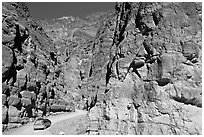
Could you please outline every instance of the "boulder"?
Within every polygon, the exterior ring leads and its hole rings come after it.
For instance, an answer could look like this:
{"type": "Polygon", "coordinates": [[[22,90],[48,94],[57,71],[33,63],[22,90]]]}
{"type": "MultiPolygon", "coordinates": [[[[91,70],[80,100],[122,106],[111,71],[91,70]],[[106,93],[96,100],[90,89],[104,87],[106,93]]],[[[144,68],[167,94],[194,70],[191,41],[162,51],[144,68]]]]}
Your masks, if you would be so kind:
{"type": "Polygon", "coordinates": [[[11,106],[17,107],[20,106],[21,101],[20,98],[16,97],[18,96],[10,95],[12,96],[8,97],[8,105],[11,106]]]}
{"type": "Polygon", "coordinates": [[[20,112],[21,111],[16,108],[17,107],[12,106],[9,106],[8,112],[9,116],[10,117],[14,117],[19,116],[20,112]]]}
{"type": "Polygon", "coordinates": [[[24,87],[27,81],[26,77],[27,75],[27,71],[25,69],[21,69],[23,70],[18,71],[17,76],[17,86],[20,87],[24,87]]]}
{"type": "Polygon", "coordinates": [[[9,117],[9,123],[21,123],[21,118],[16,116],[17,117],[9,117]]]}
{"type": "MultiPolygon", "coordinates": [[[[32,105],[31,99],[27,98],[21,98],[21,102],[23,107],[27,107],[32,105]]],[[[34,104],[33,103],[33,105],[34,105],[34,104]]]]}
{"type": "Polygon", "coordinates": [[[20,94],[21,90],[21,88],[14,86],[10,86],[10,94],[13,95],[18,96],[20,94]]]}
{"type": "Polygon", "coordinates": [[[131,64],[134,69],[137,69],[143,67],[145,63],[145,61],[141,59],[134,59],[134,60],[131,64]]]}
{"type": "Polygon", "coordinates": [[[8,112],[9,120],[10,123],[19,123],[20,121],[20,112],[17,108],[13,106],[9,106],[8,112]]]}
{"type": "Polygon", "coordinates": [[[181,44],[182,46],[182,52],[184,56],[185,57],[189,60],[191,60],[195,58],[198,58],[199,52],[199,45],[191,41],[186,41],[188,42],[185,42],[181,44]]]}
{"type": "Polygon", "coordinates": [[[23,98],[26,98],[31,99],[33,97],[33,93],[32,95],[31,91],[23,90],[25,91],[21,91],[20,93],[23,98]]]}
{"type": "Polygon", "coordinates": [[[32,99],[32,100],[36,100],[36,94],[34,92],[28,91],[21,91],[20,93],[23,98],[32,99]]]}

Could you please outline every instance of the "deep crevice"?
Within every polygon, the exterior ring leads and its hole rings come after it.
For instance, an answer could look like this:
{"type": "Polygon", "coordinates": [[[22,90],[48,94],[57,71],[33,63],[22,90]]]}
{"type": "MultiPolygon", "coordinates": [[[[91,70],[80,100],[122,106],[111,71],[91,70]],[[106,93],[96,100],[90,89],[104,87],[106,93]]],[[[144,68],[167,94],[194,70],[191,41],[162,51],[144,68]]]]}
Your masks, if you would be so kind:
{"type": "Polygon", "coordinates": [[[183,97],[172,97],[175,101],[186,104],[186,105],[190,105],[188,104],[192,105],[202,108],[202,103],[199,103],[196,99],[196,98],[191,99],[189,100],[183,97]]]}
{"type": "Polygon", "coordinates": [[[116,71],[118,79],[121,78],[119,76],[120,72],[119,71],[119,66],[117,61],[116,64],[116,71]]]}
{"type": "Polygon", "coordinates": [[[171,79],[167,78],[160,78],[155,81],[157,82],[159,86],[164,86],[171,82],[171,79]]]}
{"type": "Polygon", "coordinates": [[[134,60],[130,65],[130,68],[133,68],[133,72],[138,75],[139,78],[141,78],[141,76],[138,71],[134,64],[134,60]]]}
{"type": "Polygon", "coordinates": [[[92,69],[92,65],[89,72],[89,77],[93,76],[92,75],[93,70],[92,69]]]}
{"type": "MultiPolygon", "coordinates": [[[[106,81],[106,85],[107,85],[111,76],[114,62],[119,59],[117,58],[124,56],[121,53],[121,47],[120,49],[119,44],[123,41],[124,37],[124,33],[128,23],[131,12],[131,4],[127,2],[124,3],[120,4],[115,7],[118,13],[117,18],[114,34],[114,37],[112,45],[110,49],[110,51],[113,46],[116,46],[116,50],[114,54],[110,53],[110,59],[108,64],[107,65],[106,81]]],[[[117,64],[118,65],[116,62],[116,72],[119,79],[119,71],[117,64]]]]}
{"type": "Polygon", "coordinates": [[[29,34],[28,35],[28,30],[26,27],[23,34],[23,36],[21,36],[19,26],[17,23],[15,26],[16,31],[16,35],[14,39],[14,49],[17,48],[17,49],[21,54],[22,52],[22,43],[28,38],[29,34]]]}
{"type": "Polygon", "coordinates": [[[80,78],[82,82],[84,78],[84,77],[83,73],[80,71],[80,78]]]}
{"type": "Polygon", "coordinates": [[[152,14],[153,20],[156,26],[158,25],[162,18],[162,14],[158,11],[157,11],[152,14]]]}

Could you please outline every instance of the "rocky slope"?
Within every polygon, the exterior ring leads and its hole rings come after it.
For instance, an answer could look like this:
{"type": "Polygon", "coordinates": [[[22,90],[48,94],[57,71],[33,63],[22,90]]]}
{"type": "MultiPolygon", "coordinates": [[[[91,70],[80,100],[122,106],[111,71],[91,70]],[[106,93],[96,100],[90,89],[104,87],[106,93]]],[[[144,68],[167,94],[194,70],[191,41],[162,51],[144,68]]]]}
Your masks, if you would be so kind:
{"type": "Polygon", "coordinates": [[[98,29],[101,23],[110,13],[97,13],[86,17],[82,19],[71,17],[63,17],[55,19],[47,20],[43,20],[39,22],[43,27],[47,33],[49,37],[53,39],[56,44],[57,51],[58,66],[61,71],[60,71],[61,85],[63,85],[60,91],[62,91],[66,94],[71,94],[69,95],[73,97],[77,108],[82,109],[87,109],[88,105],[87,104],[88,96],[86,96],[87,92],[82,90],[81,89],[82,85],[86,82],[89,77],[90,70],[91,66],[92,53],[95,39],[98,29]]]}
{"type": "Polygon", "coordinates": [[[40,21],[42,28],[35,22],[31,19],[25,5],[21,3],[3,3],[3,35],[2,46],[3,54],[2,71],[3,81],[2,88],[3,92],[2,97],[2,121],[4,125],[16,118],[20,121],[31,113],[32,108],[41,108],[22,104],[30,101],[40,106],[47,101],[51,109],[57,111],[65,109],[70,103],[75,104],[75,108],[88,110],[89,124],[85,124],[86,134],[135,134],[139,135],[160,134],[172,134],[176,135],[185,134],[202,134],[202,68],[202,52],[201,54],[202,42],[201,38],[202,32],[202,7],[201,3],[117,3],[114,12],[102,13],[94,14],[82,19],[71,17],[64,17],[56,19],[40,21]],[[48,93],[48,97],[43,97],[48,93]]]}
{"type": "Polygon", "coordinates": [[[42,27],[37,24],[32,18],[25,3],[2,3],[2,120],[3,128],[7,126],[9,122],[9,127],[12,126],[20,125],[29,121],[29,119],[40,115],[43,113],[46,114],[46,106],[51,111],[73,111],[74,108],[72,104],[71,99],[64,99],[69,97],[68,95],[63,98],[59,95],[57,91],[58,89],[54,88],[58,81],[60,80],[57,75],[59,70],[57,66],[56,53],[57,50],[53,41],[48,36],[44,31],[42,27]]]}

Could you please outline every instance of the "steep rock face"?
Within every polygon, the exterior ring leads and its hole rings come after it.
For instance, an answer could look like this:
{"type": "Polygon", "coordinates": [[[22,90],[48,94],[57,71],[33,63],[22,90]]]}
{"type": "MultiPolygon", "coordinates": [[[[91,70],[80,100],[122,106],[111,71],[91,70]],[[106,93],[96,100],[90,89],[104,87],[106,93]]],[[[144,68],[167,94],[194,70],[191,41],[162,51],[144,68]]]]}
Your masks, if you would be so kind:
{"type": "Polygon", "coordinates": [[[4,100],[2,104],[2,108],[8,108],[3,110],[2,115],[6,114],[6,120],[4,116],[3,124],[12,123],[21,123],[25,117],[34,117],[34,110],[38,107],[35,107],[36,96],[39,94],[40,86],[46,83],[46,74],[44,69],[40,67],[38,60],[42,59],[39,55],[40,53],[45,61],[45,65],[50,66],[48,65],[49,59],[49,52],[55,52],[54,44],[52,42],[36,23],[31,18],[28,9],[24,3],[3,3],[2,12],[2,54],[2,83],[2,87],[5,92],[3,92],[2,96],[4,100]],[[26,94],[22,94],[21,90],[26,92],[26,94]]]}
{"type": "MultiPolygon", "coordinates": [[[[2,124],[15,123],[19,124],[20,123],[28,122],[29,118],[33,118],[43,113],[46,114],[46,103],[49,105],[50,98],[63,102],[63,99],[53,95],[54,91],[54,87],[56,83],[54,80],[58,80],[56,76],[55,77],[57,68],[55,65],[56,61],[54,57],[57,51],[53,42],[44,31],[32,18],[25,3],[2,3],[2,100],[2,124]]],[[[61,105],[61,103],[57,101],[57,105],[61,105]]],[[[57,88],[55,92],[57,92],[57,88]]],[[[66,106],[70,106],[70,104],[66,106]]]]}
{"type": "Polygon", "coordinates": [[[118,134],[122,135],[127,134],[147,135],[152,134],[202,134],[202,125],[201,121],[202,115],[202,79],[201,60],[202,56],[201,49],[202,45],[201,36],[202,20],[201,3],[117,3],[115,7],[115,13],[111,12],[99,14],[94,14],[82,19],[71,17],[63,17],[58,19],[41,21],[42,28],[31,18],[25,3],[3,3],[2,18],[2,86],[2,124],[26,122],[27,118],[31,118],[46,112],[46,110],[54,112],[59,111],[74,111],[75,107],[88,110],[89,124],[85,129],[87,134],[118,134]]]}
{"type": "Polygon", "coordinates": [[[96,13],[98,14],[93,14],[89,16],[82,19],[71,17],[63,17],[55,19],[48,20],[44,20],[40,21],[40,22],[47,33],[54,41],[58,50],[56,58],[57,58],[57,65],[59,69],[59,78],[62,80],[58,82],[58,87],[62,89],[59,96],[70,95],[69,100],[72,100],[72,102],[75,102],[76,106],[81,109],[87,108],[86,101],[87,98],[85,90],[81,89],[82,85],[86,82],[90,74],[93,45],[94,40],[100,23],[108,14],[102,13],[96,13]]]}
{"type": "Polygon", "coordinates": [[[91,63],[90,76],[87,83],[82,86],[89,96],[88,105],[90,111],[89,116],[91,122],[86,134],[202,134],[202,123],[201,125],[202,109],[201,68],[201,21],[201,3],[118,3],[115,7],[116,11],[115,14],[111,14],[101,27],[97,33],[93,51],[93,55],[91,63]],[[189,7],[192,11],[188,12],[189,7]]]}

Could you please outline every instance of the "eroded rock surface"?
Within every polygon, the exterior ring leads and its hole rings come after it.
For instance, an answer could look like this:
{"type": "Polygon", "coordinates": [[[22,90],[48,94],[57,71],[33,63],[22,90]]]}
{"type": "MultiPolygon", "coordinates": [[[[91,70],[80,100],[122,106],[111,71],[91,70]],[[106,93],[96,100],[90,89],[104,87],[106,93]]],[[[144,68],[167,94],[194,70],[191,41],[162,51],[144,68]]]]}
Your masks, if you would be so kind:
{"type": "Polygon", "coordinates": [[[95,42],[92,60],[92,74],[89,79],[89,83],[87,87],[87,92],[90,87],[96,87],[97,98],[90,110],[89,116],[91,123],[87,134],[202,134],[202,123],[198,121],[202,120],[202,103],[201,70],[201,21],[201,7],[200,3],[188,3],[188,7],[192,7],[192,11],[188,11],[186,7],[186,3],[118,3],[116,6],[116,12],[110,16],[99,31],[95,42]]]}
{"type": "Polygon", "coordinates": [[[86,134],[107,135],[124,135],[128,134],[139,135],[167,135],[171,134],[176,135],[181,135],[202,134],[202,59],[202,42],[201,38],[202,32],[202,3],[148,3],[144,2],[138,3],[116,3],[115,7],[115,11],[111,12],[94,14],[82,19],[71,17],[64,17],[56,19],[40,21],[41,27],[31,18],[27,8],[23,3],[3,3],[2,31],[3,35],[2,46],[2,94],[2,124],[6,124],[10,122],[18,123],[23,121],[26,117],[30,117],[44,113],[46,109],[53,112],[60,111],[73,111],[76,109],[85,109],[89,111],[88,115],[89,121],[85,128],[86,134]]]}
{"type": "MultiPolygon", "coordinates": [[[[70,100],[65,100],[61,97],[57,97],[58,94],[53,95],[52,92],[58,92],[58,89],[54,89],[54,87],[57,83],[58,78],[56,76],[57,71],[58,67],[56,64],[54,56],[57,54],[55,44],[48,36],[39,24],[33,20],[29,13],[28,8],[25,3],[2,3],[2,100],[2,124],[4,124],[3,129],[9,122],[9,126],[13,126],[25,123],[34,117],[39,116],[43,113],[46,114],[46,106],[50,107],[49,103],[51,98],[55,100],[60,100],[69,104],[62,110],[64,111],[74,111],[74,107],[70,100]],[[67,110],[67,107],[72,107],[67,110]]],[[[61,105],[59,101],[57,105],[61,105]]]]}

